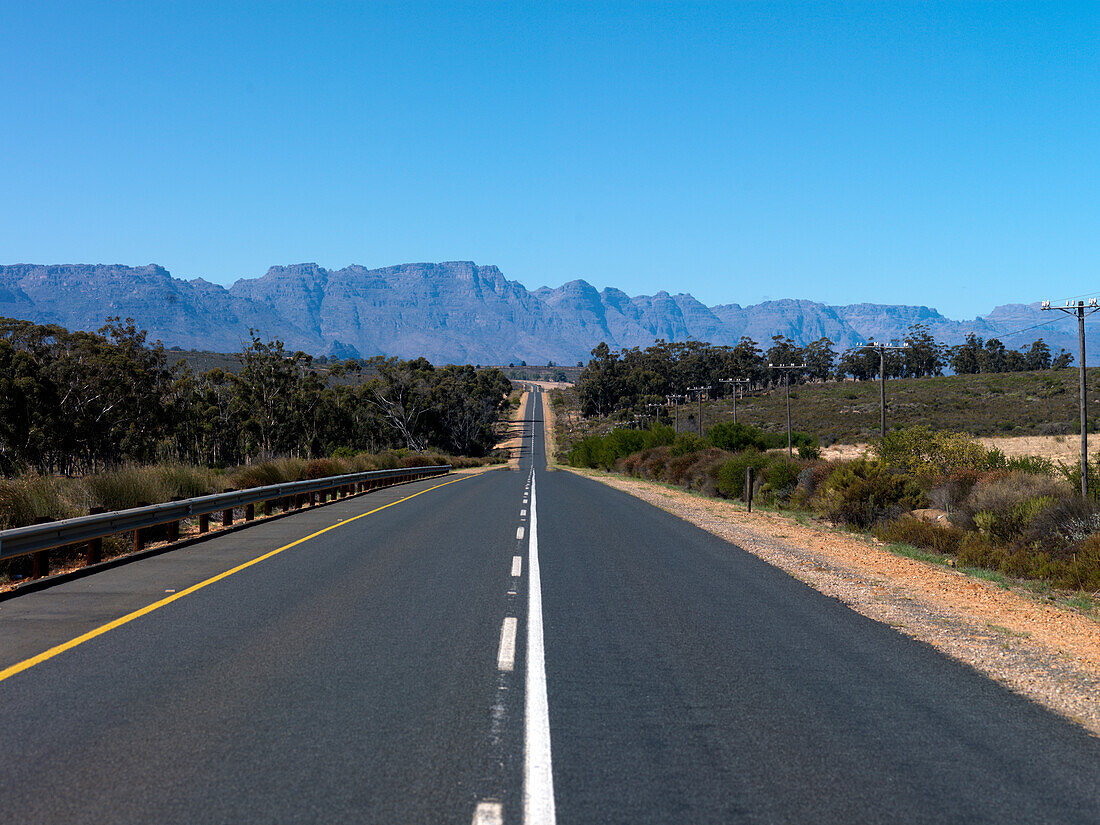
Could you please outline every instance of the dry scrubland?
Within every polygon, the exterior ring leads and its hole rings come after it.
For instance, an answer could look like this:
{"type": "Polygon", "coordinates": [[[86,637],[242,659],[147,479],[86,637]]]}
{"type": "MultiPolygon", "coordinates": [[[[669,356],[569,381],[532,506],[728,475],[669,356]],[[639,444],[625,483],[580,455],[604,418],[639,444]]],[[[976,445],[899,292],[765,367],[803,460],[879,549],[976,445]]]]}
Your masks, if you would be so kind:
{"type": "MultiPolygon", "coordinates": [[[[1079,416],[1078,370],[1071,370],[899,379],[887,381],[888,421],[890,428],[915,424],[929,424],[935,428],[966,432],[979,437],[1071,435],[1077,433],[1079,416]]],[[[879,383],[846,381],[791,386],[792,427],[817,437],[822,445],[865,443],[879,436],[879,383]]],[[[785,429],[785,398],[781,388],[738,401],[738,420],[771,432],[785,429]]],[[[1090,428],[1100,427],[1100,368],[1087,370],[1090,428]]],[[[732,402],[727,399],[705,404],[705,424],[732,418],[732,402]]],[[[695,410],[694,404],[681,407],[681,421],[695,410]]]]}

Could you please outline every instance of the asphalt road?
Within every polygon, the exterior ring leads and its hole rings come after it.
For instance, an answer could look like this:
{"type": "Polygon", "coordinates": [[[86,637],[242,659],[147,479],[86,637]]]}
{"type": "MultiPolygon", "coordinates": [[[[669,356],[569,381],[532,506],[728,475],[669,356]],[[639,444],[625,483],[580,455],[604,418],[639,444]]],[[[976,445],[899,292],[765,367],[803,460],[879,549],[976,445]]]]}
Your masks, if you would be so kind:
{"type": "Polygon", "coordinates": [[[0,603],[0,823],[356,822],[361,823],[988,823],[1100,822],[1100,743],[1080,729],[882,624],[870,621],[717,538],[624,494],[569,473],[544,471],[540,408],[532,398],[520,470],[496,470],[460,480],[434,479],[350,499],[0,603]]]}

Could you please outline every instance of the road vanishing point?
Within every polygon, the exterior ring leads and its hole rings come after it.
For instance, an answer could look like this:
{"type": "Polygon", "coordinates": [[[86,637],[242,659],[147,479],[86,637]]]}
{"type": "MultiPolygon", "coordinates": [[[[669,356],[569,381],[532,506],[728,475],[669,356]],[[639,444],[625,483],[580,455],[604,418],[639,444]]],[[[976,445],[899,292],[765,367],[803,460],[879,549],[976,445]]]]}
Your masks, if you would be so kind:
{"type": "Polygon", "coordinates": [[[520,469],[420,481],[346,499],[0,603],[0,823],[450,823],[550,825],[554,823],[1100,823],[1100,739],[887,625],[867,619],[725,541],[624,493],[568,472],[545,471],[541,394],[528,395],[520,469]]]}

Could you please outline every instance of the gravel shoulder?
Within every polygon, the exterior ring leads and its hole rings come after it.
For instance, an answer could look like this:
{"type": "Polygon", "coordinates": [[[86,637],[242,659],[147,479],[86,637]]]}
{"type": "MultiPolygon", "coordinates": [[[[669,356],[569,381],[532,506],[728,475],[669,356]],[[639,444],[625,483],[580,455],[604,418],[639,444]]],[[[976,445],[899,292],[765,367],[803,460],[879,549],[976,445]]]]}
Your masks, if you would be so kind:
{"type": "Polygon", "coordinates": [[[739,503],[703,497],[657,483],[600,472],[562,467],[638,497],[744,549],[824,593],[842,601],[864,616],[889,624],[902,633],[930,645],[1100,736],[1100,624],[1085,616],[949,569],[892,554],[874,540],[819,524],[805,524],[790,516],[768,511],[747,513],[739,503]]]}

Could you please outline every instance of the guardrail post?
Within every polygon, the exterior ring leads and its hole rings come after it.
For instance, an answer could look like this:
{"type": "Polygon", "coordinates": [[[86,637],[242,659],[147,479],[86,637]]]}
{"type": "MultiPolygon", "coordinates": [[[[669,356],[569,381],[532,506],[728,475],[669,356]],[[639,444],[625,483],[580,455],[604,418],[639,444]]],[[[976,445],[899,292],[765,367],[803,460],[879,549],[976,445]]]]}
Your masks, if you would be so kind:
{"type": "MultiPolygon", "coordinates": [[[[180,540],[181,528],[181,522],[177,520],[168,523],[168,540],[174,542],[180,540]]],[[[182,499],[179,497],[173,497],[171,501],[178,501],[182,499]]]]}
{"type": "MultiPolygon", "coordinates": [[[[102,560],[102,537],[87,540],[85,555],[85,565],[90,565],[98,563],[102,560]]],[[[100,507],[93,507],[89,509],[89,515],[96,515],[105,512],[104,508],[100,507]]]]}
{"type": "Polygon", "coordinates": [[[199,515],[199,530],[200,534],[205,533],[209,531],[209,520],[210,522],[209,514],[205,513],[199,515]]]}
{"type": "MultiPolygon", "coordinates": [[[[50,561],[50,555],[49,550],[34,552],[32,559],[31,579],[41,578],[49,575],[50,561]]],[[[37,517],[34,523],[39,524],[45,523],[55,520],[47,517],[37,517]]]]}
{"type": "Polygon", "coordinates": [[[250,521],[254,520],[255,516],[255,506],[253,503],[249,503],[245,509],[245,520],[250,521]]]}
{"type": "Polygon", "coordinates": [[[222,511],[222,520],[221,522],[223,527],[227,527],[232,525],[233,521],[233,508],[229,508],[222,511]]]}
{"type": "MultiPolygon", "coordinates": [[[[142,550],[144,546],[145,536],[145,532],[143,528],[138,528],[133,531],[133,541],[132,548],[133,552],[138,552],[142,550]]],[[[138,502],[137,506],[141,507],[148,506],[148,502],[138,502]]]]}

